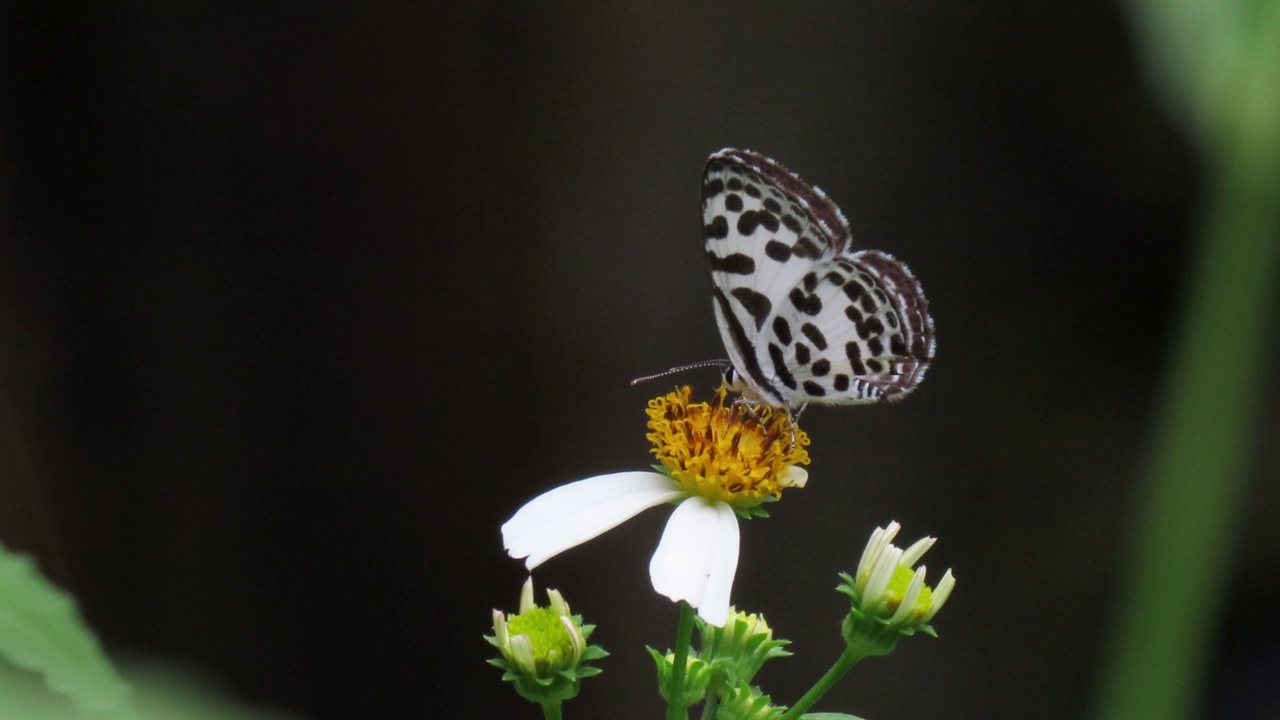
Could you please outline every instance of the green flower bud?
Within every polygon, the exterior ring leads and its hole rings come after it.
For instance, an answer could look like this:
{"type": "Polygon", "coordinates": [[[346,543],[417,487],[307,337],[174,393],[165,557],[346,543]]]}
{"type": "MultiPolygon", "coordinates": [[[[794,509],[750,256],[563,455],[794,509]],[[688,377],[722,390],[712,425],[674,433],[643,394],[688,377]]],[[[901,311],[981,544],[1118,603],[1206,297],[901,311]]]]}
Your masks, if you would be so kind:
{"type": "Polygon", "coordinates": [[[782,649],[790,642],[785,640],[774,640],[772,630],[762,616],[740,612],[732,609],[724,627],[716,627],[702,622],[698,623],[701,642],[700,656],[710,664],[718,674],[719,686],[732,687],[740,683],[750,683],[766,660],[777,657],[785,657],[792,654],[782,649]]]}
{"type": "Polygon", "coordinates": [[[770,696],[760,693],[758,689],[741,682],[728,691],[717,709],[716,720],[775,720],[784,716],[786,708],[773,706],[770,696]]]}
{"type": "Polygon", "coordinates": [[[519,613],[509,618],[499,610],[493,610],[494,636],[484,636],[488,642],[498,648],[502,656],[487,661],[505,671],[503,679],[512,682],[520,695],[536,703],[559,702],[576,696],[580,679],[598,674],[599,670],[583,663],[608,655],[601,648],[587,644],[587,639],[595,627],[582,624],[580,617],[572,615],[562,595],[557,590],[548,590],[549,607],[539,607],[534,604],[532,577],[522,587],[519,613]]]}
{"type": "MultiPolygon", "coordinates": [[[[703,700],[706,695],[712,676],[711,667],[695,653],[691,651],[686,659],[686,668],[683,681],[682,704],[687,707],[703,700]]],[[[652,648],[647,648],[656,665],[660,693],[670,703],[670,693],[671,677],[674,664],[674,653],[662,654],[652,648]]]]}

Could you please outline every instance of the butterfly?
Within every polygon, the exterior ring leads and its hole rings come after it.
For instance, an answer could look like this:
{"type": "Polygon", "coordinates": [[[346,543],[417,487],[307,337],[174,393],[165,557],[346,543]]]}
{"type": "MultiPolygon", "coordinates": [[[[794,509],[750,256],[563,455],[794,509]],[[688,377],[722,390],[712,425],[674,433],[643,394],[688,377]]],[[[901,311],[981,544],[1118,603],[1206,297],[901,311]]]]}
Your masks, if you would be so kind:
{"type": "Polygon", "coordinates": [[[864,404],[901,399],[921,382],[935,354],[934,326],[922,287],[905,264],[878,250],[852,250],[850,230],[845,216],[825,194],[773,160],[751,151],[727,148],[709,156],[701,184],[706,259],[713,288],[713,304],[718,328],[731,361],[725,379],[747,401],[799,411],[807,404],[864,404]]]}

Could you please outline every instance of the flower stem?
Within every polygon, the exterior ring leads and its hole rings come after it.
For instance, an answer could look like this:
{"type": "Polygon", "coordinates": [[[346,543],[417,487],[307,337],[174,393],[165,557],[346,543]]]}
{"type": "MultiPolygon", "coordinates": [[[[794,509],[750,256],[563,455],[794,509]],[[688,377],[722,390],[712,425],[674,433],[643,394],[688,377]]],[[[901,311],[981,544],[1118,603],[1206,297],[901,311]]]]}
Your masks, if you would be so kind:
{"type": "Polygon", "coordinates": [[[795,720],[800,717],[829,691],[841,677],[865,656],[857,653],[851,649],[847,648],[827,672],[783,715],[781,720],[795,720]]]}
{"type": "Polygon", "coordinates": [[[541,703],[544,713],[545,720],[562,720],[561,706],[561,702],[557,700],[558,701],[549,701],[541,703]]]}
{"type": "Polygon", "coordinates": [[[667,720],[687,720],[687,709],[683,702],[685,674],[694,621],[694,613],[692,607],[684,600],[679,603],[680,614],[668,695],[668,703],[667,720]]]}
{"type": "Polygon", "coordinates": [[[712,682],[709,687],[701,716],[702,720],[714,720],[717,711],[719,696],[722,689],[722,684],[717,682],[712,682]]]}

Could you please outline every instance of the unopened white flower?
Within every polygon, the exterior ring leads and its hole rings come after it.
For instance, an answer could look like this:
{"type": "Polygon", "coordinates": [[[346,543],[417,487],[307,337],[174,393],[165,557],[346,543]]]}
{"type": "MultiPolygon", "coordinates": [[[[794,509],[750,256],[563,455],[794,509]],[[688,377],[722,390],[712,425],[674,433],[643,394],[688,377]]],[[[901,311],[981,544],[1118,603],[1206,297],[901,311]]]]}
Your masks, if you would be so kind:
{"type": "Polygon", "coordinates": [[[598,536],[648,508],[677,502],[649,565],[653,589],[674,601],[686,600],[708,624],[723,626],[728,616],[730,595],[739,555],[738,514],[749,514],[760,504],[777,499],[785,487],[803,487],[808,475],[799,465],[808,463],[806,434],[793,427],[787,413],[769,408],[742,409],[726,402],[723,388],[714,403],[691,403],[691,390],[687,386],[648,403],[650,439],[663,472],[631,471],[593,477],[560,486],[530,501],[502,526],[504,546],[512,557],[525,559],[530,570],[559,553],[598,536]]]}
{"type": "Polygon", "coordinates": [[[925,536],[904,550],[891,543],[901,528],[898,523],[892,522],[886,527],[875,530],[864,549],[855,576],[841,574],[844,582],[838,589],[852,599],[852,606],[845,630],[846,640],[871,647],[878,646],[882,653],[891,650],[898,637],[921,631],[933,635],[933,630],[928,624],[943,606],[954,588],[956,580],[949,568],[932,589],[925,583],[926,567],[913,567],[937,540],[925,536]]]}
{"type": "Polygon", "coordinates": [[[860,609],[864,612],[884,617],[894,624],[914,623],[919,624],[926,623],[934,617],[946,601],[955,585],[955,580],[951,570],[947,570],[935,588],[931,589],[925,584],[926,567],[913,568],[936,541],[933,537],[923,537],[904,550],[891,544],[902,526],[892,521],[887,528],[877,528],[865,548],[858,567],[854,588],[861,596],[860,609]]]}

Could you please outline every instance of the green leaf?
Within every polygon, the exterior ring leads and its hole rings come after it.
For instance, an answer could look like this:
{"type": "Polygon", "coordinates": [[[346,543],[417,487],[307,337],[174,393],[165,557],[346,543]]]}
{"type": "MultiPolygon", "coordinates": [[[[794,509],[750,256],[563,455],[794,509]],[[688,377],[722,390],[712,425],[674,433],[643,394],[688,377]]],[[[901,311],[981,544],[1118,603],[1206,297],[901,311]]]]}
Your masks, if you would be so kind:
{"type": "Polygon", "coordinates": [[[41,675],[50,689],[68,697],[77,709],[83,712],[122,718],[136,718],[130,699],[130,689],[103,651],[97,638],[82,620],[73,598],[43,577],[30,557],[13,553],[0,545],[0,656],[14,665],[41,675]]]}

